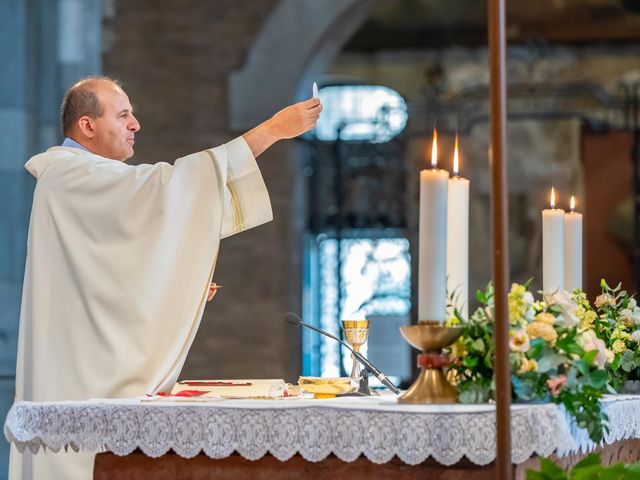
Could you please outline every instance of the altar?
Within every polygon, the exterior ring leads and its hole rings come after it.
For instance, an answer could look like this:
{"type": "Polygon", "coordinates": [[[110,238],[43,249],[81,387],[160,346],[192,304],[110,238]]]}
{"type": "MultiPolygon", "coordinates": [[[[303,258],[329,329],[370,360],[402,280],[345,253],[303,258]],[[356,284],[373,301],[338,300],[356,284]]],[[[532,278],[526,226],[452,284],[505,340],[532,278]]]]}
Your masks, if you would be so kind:
{"type": "MultiPolygon", "coordinates": [[[[217,478],[255,478],[256,467],[285,474],[291,470],[320,476],[320,472],[346,478],[389,476],[389,472],[441,472],[440,478],[459,478],[463,472],[473,472],[474,478],[494,478],[492,463],[496,458],[495,406],[487,404],[398,405],[394,394],[379,397],[324,399],[177,401],[134,399],[44,403],[18,402],[12,407],[4,427],[5,437],[22,451],[28,449],[37,454],[43,454],[42,449],[72,456],[75,450],[102,452],[96,459],[94,479],[113,478],[111,472],[117,469],[119,479],[138,478],[141,470],[158,478],[179,478],[169,472],[193,469],[209,475],[215,470],[217,478]]],[[[609,430],[600,446],[593,444],[584,430],[577,428],[562,409],[552,404],[514,404],[511,409],[512,460],[516,478],[524,478],[525,470],[536,465],[536,457],[553,455],[562,462],[571,462],[598,447],[603,450],[603,459],[609,462],[638,460],[640,454],[640,415],[640,396],[618,395],[603,398],[603,407],[609,418],[609,430]]]]}

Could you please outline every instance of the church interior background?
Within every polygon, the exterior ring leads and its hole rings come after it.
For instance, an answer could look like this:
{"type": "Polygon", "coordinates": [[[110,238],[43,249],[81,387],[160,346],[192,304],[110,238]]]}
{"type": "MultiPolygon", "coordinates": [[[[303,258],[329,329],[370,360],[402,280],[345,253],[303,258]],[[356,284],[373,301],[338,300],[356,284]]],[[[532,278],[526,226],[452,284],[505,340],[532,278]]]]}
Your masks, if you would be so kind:
{"type": "MultiPolygon", "coordinates": [[[[1,0],[0,5],[0,195],[2,223],[0,235],[0,410],[4,417],[12,402],[20,299],[33,180],[22,167],[29,156],[61,142],[57,110],[64,90],[82,76],[102,73],[122,80],[142,125],[133,163],[170,161],[188,153],[225,142],[263,120],[288,103],[306,98],[317,80],[325,110],[314,135],[276,145],[259,160],[273,202],[274,222],[224,241],[214,280],[225,287],[208,307],[181,377],[214,378],[283,378],[292,382],[299,374],[336,375],[348,368],[346,355],[335,346],[283,323],[284,312],[301,312],[307,322],[338,332],[338,319],[366,315],[372,322],[368,355],[401,383],[413,376],[410,348],[400,340],[396,326],[415,320],[414,297],[417,275],[411,264],[417,253],[417,173],[427,161],[433,126],[438,128],[444,165],[449,168],[454,134],[459,133],[462,174],[471,180],[471,293],[482,287],[490,275],[488,136],[488,71],[485,3],[435,0],[138,0],[1,0]]],[[[548,201],[548,187],[555,186],[563,206],[574,193],[585,216],[585,287],[592,298],[602,276],[637,291],[640,265],[636,231],[633,174],[638,162],[640,86],[640,8],[634,0],[512,0],[507,2],[509,103],[508,158],[510,217],[511,275],[514,282],[533,278],[533,289],[540,288],[540,211],[548,201]]],[[[1,476],[6,471],[8,444],[0,443],[1,476]]]]}

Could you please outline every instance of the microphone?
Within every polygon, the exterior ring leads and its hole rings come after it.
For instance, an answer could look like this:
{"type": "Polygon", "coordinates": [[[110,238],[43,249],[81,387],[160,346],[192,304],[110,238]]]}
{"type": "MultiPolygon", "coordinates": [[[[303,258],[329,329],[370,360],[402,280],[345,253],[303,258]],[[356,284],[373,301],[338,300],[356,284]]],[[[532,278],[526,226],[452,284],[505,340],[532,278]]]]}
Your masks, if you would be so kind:
{"type": "Polygon", "coordinates": [[[335,336],[325,331],[306,323],[296,314],[292,312],[285,313],[285,321],[288,323],[308,328],[328,337],[338,342],[353,353],[354,357],[364,366],[366,370],[376,377],[379,381],[395,394],[399,394],[400,392],[398,388],[378,369],[365,357],[361,353],[357,352],[347,343],[335,336]]]}

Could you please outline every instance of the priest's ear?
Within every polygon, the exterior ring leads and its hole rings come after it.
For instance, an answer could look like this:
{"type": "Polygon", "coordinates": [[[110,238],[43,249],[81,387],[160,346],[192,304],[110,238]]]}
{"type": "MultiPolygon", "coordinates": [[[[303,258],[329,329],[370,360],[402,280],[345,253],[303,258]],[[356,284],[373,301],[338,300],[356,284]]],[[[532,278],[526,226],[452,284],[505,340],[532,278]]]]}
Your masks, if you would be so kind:
{"type": "Polygon", "coordinates": [[[77,123],[78,127],[84,136],[90,139],[94,138],[96,134],[96,124],[94,119],[86,115],[79,118],[77,123]]]}

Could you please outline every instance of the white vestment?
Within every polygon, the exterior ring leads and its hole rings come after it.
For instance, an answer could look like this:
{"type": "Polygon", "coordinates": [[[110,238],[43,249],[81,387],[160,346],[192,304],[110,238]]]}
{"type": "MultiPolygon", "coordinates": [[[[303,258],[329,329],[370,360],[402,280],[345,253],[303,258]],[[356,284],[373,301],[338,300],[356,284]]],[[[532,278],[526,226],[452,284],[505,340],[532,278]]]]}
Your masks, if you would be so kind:
{"type": "MultiPolygon", "coordinates": [[[[176,381],[201,320],[218,253],[220,239],[273,219],[268,194],[254,157],[242,136],[228,144],[176,160],[173,166],[167,163],[132,166],[75,148],[55,147],[30,159],[24,167],[37,178],[30,223],[21,312],[16,375],[16,400],[49,401],[134,397],[158,391],[169,391],[176,381]]],[[[12,447],[10,471],[11,480],[91,479],[93,454],[40,452],[20,454],[12,447]]]]}

